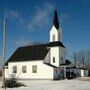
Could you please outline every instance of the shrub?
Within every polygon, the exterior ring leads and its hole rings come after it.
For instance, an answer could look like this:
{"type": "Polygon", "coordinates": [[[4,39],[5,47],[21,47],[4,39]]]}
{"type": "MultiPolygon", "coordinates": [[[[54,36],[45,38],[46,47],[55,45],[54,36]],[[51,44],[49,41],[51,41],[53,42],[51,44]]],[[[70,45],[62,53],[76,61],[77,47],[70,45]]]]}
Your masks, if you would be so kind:
{"type": "Polygon", "coordinates": [[[0,77],[2,77],[2,70],[0,70],[0,77]]]}
{"type": "Polygon", "coordinates": [[[10,88],[19,87],[24,86],[25,88],[26,85],[20,82],[15,78],[11,78],[6,80],[5,81],[5,85],[3,86],[10,88]]]}

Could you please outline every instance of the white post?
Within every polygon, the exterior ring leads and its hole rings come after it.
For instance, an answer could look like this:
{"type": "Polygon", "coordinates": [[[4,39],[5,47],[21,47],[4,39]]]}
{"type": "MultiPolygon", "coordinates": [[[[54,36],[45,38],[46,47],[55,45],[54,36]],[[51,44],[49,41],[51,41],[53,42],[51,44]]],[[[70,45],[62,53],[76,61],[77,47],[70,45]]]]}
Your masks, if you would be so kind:
{"type": "Polygon", "coordinates": [[[64,67],[64,78],[66,78],[66,67],[64,67]]]}
{"type": "Polygon", "coordinates": [[[3,75],[3,86],[5,90],[6,90],[5,83],[5,61],[6,49],[6,30],[5,19],[3,22],[3,73],[2,71],[3,75]]]}
{"type": "Polygon", "coordinates": [[[70,68],[70,79],[71,77],[71,66],[70,68]]]}

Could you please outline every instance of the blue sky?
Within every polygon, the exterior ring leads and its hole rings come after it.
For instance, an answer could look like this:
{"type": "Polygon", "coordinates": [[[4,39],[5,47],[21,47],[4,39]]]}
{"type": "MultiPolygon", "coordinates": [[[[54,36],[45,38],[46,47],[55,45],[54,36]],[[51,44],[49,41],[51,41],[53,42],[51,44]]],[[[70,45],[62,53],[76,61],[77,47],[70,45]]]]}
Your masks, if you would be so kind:
{"type": "Polygon", "coordinates": [[[0,0],[0,56],[2,56],[2,36],[3,32],[2,25],[3,16],[5,16],[7,19],[7,58],[9,58],[14,51],[15,51],[17,47],[29,44],[34,41],[45,42],[49,42],[49,32],[52,26],[52,24],[54,11],[56,8],[58,12],[58,16],[61,28],[62,28],[63,36],[63,40],[62,40],[68,51],[68,55],[71,55],[72,52],[79,50],[86,49],[84,50],[90,49],[90,10],[90,0],[0,0]]]}

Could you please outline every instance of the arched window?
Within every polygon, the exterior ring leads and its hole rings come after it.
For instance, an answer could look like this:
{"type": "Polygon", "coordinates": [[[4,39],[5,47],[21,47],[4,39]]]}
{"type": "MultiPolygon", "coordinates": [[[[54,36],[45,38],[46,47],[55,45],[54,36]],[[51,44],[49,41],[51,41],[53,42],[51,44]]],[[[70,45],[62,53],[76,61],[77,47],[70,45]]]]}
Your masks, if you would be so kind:
{"type": "Polygon", "coordinates": [[[63,60],[63,57],[61,57],[61,60],[63,60]]]}
{"type": "Polygon", "coordinates": [[[52,39],[54,42],[55,40],[55,34],[53,34],[52,39]]]}
{"type": "Polygon", "coordinates": [[[55,57],[53,57],[53,63],[55,63],[55,57]]]}

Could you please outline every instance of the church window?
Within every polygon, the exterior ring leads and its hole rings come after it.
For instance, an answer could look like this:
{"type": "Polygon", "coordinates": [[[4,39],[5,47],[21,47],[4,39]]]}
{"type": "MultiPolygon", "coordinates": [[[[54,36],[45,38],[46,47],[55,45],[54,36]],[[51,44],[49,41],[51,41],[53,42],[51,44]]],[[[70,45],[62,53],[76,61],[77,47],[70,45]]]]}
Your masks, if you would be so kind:
{"type": "Polygon", "coordinates": [[[58,72],[57,68],[56,71],[55,69],[56,73],[58,72]]]}
{"type": "Polygon", "coordinates": [[[55,57],[53,57],[53,63],[55,63],[55,57]]]}
{"type": "Polygon", "coordinates": [[[63,57],[61,57],[61,60],[63,60],[63,57]]]}
{"type": "Polygon", "coordinates": [[[54,33],[52,37],[53,41],[55,41],[55,35],[54,33]]]}
{"type": "Polygon", "coordinates": [[[37,73],[37,65],[33,65],[32,68],[32,73],[37,73]]]}
{"type": "Polygon", "coordinates": [[[26,71],[26,66],[22,66],[22,73],[26,73],[27,69],[26,71]]]}
{"type": "Polygon", "coordinates": [[[13,66],[13,73],[17,73],[17,66],[13,66]]]}

